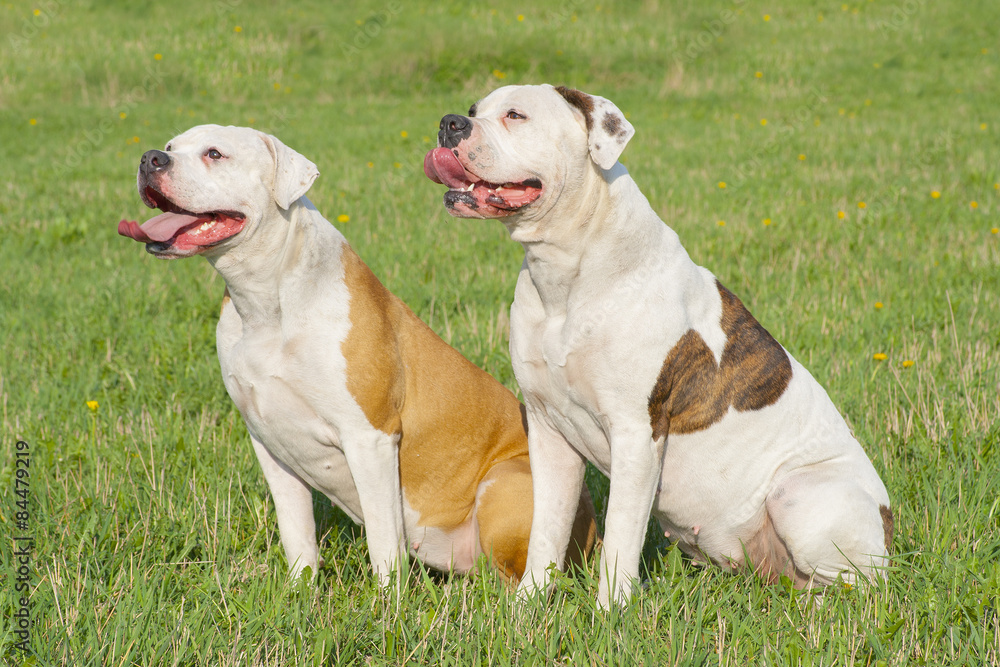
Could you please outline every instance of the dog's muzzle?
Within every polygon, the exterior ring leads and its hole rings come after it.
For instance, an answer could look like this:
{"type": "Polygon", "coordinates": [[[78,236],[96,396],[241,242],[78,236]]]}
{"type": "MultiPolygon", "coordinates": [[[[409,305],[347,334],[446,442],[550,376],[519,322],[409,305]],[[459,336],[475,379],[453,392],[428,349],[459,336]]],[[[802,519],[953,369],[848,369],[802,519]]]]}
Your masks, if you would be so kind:
{"type": "Polygon", "coordinates": [[[458,146],[461,141],[468,138],[472,132],[472,124],[469,118],[455,114],[448,114],[441,119],[439,126],[439,131],[438,136],[439,146],[452,149],[458,146]]]}
{"type": "Polygon", "coordinates": [[[165,152],[158,150],[149,150],[143,154],[140,160],[139,172],[144,177],[148,177],[156,173],[164,171],[170,165],[171,161],[170,157],[165,152]]]}

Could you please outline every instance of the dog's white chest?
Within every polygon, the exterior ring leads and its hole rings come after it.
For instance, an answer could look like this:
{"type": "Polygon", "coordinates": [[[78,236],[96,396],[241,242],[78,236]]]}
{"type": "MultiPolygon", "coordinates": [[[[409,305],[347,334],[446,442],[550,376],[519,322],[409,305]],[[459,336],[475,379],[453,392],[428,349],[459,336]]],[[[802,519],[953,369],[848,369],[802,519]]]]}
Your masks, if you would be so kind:
{"type": "Polygon", "coordinates": [[[226,389],[242,414],[250,433],[276,457],[309,483],[356,516],[360,516],[357,493],[342,447],[347,430],[364,425],[363,414],[343,382],[345,361],[340,351],[340,344],[348,325],[339,323],[336,317],[323,318],[324,327],[321,332],[305,326],[294,337],[284,337],[280,326],[245,328],[232,304],[228,303],[223,310],[217,333],[220,364],[226,389]]]}

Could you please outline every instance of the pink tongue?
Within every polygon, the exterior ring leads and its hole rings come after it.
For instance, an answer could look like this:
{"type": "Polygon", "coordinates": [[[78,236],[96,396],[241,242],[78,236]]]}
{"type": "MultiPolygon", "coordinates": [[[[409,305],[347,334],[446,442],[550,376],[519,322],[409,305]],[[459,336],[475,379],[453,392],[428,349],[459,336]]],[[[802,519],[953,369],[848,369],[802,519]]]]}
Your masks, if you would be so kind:
{"type": "Polygon", "coordinates": [[[177,213],[164,213],[149,220],[140,226],[134,222],[122,220],[118,227],[118,233],[144,243],[169,241],[181,230],[199,222],[212,220],[211,218],[177,213]]]}
{"type": "Polygon", "coordinates": [[[439,147],[427,153],[424,160],[424,171],[428,178],[437,183],[443,184],[454,189],[464,189],[470,181],[463,166],[449,148],[439,147]]]}

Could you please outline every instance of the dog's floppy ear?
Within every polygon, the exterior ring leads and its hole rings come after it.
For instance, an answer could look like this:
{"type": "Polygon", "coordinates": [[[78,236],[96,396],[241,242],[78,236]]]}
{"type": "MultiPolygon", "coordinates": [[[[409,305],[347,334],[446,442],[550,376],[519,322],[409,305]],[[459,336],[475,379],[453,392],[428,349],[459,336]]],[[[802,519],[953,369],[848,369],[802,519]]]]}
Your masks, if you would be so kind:
{"type": "Polygon", "coordinates": [[[260,134],[275,163],[274,180],[272,187],[273,198],[280,208],[287,210],[291,204],[305,194],[319,175],[319,171],[315,164],[297,152],[288,147],[275,137],[264,133],[260,134]]]}
{"type": "Polygon", "coordinates": [[[569,104],[579,109],[584,116],[589,137],[589,149],[592,160],[605,171],[614,165],[635,132],[633,127],[614,103],[600,96],[587,94],[577,90],[561,86],[554,88],[569,104]]]}

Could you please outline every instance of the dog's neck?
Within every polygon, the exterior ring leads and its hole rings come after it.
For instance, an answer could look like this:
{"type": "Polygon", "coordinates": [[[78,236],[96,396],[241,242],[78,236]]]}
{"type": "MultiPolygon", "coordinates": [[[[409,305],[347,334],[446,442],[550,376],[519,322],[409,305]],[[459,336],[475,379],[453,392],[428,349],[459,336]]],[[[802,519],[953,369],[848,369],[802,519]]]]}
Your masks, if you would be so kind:
{"type": "Polygon", "coordinates": [[[292,204],[287,211],[278,209],[279,215],[269,217],[267,228],[255,228],[252,236],[241,240],[233,247],[219,253],[206,253],[206,258],[225,280],[232,301],[246,326],[258,322],[279,323],[283,315],[282,302],[290,298],[301,299],[314,292],[299,282],[317,271],[339,270],[339,255],[333,246],[344,240],[339,232],[323,218],[305,197],[292,204]],[[323,224],[316,224],[317,217],[323,224]]]}
{"type": "Polygon", "coordinates": [[[563,311],[577,289],[587,290],[609,284],[609,279],[621,276],[634,268],[636,259],[646,255],[651,244],[657,241],[668,229],[652,209],[623,165],[619,163],[606,172],[594,168],[581,186],[562,194],[554,206],[535,220],[508,218],[504,220],[512,239],[521,243],[525,250],[525,260],[532,280],[546,309],[553,312],[563,311]],[[586,279],[596,284],[587,285],[586,279]]]}

